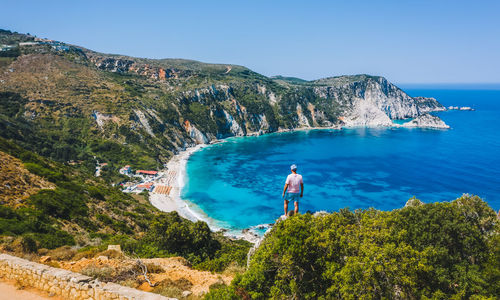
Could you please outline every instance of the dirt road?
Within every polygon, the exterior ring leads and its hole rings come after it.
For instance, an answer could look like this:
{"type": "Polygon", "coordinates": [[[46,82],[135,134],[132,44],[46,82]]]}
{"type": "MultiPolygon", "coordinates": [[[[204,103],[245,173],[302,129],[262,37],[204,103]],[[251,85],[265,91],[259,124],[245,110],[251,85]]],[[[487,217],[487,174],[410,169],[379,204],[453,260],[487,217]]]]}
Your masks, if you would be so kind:
{"type": "Polygon", "coordinates": [[[0,300],[41,300],[52,299],[50,300],[63,299],[58,297],[49,297],[48,294],[42,292],[31,288],[18,289],[13,282],[0,281],[0,300]]]}

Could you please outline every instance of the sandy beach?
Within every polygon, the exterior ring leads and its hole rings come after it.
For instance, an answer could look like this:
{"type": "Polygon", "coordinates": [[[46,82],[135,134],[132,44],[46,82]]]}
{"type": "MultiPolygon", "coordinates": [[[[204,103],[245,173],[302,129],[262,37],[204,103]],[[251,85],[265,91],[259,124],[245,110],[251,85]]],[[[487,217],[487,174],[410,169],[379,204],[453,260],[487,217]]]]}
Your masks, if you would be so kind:
{"type": "MultiPolygon", "coordinates": [[[[242,230],[232,230],[208,216],[205,212],[198,208],[181,197],[181,193],[187,179],[186,172],[186,168],[189,157],[195,152],[214,143],[224,142],[224,140],[220,140],[209,144],[200,144],[180,152],[172,157],[166,165],[166,168],[159,172],[160,177],[153,181],[155,188],[150,194],[150,200],[151,204],[160,210],[166,212],[176,211],[181,216],[192,221],[203,221],[207,223],[212,231],[226,230],[225,235],[235,238],[241,238],[254,243],[260,240],[260,236],[255,232],[255,227],[268,226],[268,224],[261,224],[242,230]]],[[[323,128],[311,127],[299,128],[291,130],[284,130],[277,132],[277,134],[289,131],[298,131],[334,129],[337,130],[340,128],[334,127],[323,128]]]]}
{"type": "MultiPolygon", "coordinates": [[[[217,231],[223,229],[228,229],[223,226],[216,226],[216,220],[211,218],[199,209],[193,208],[181,196],[181,191],[185,184],[186,176],[186,167],[189,157],[195,152],[211,144],[200,144],[189,148],[173,156],[166,165],[166,168],[159,172],[161,177],[154,181],[155,187],[154,191],[150,193],[150,200],[151,204],[160,210],[166,212],[177,211],[179,215],[192,221],[196,221],[200,220],[206,222],[212,231],[217,231]]],[[[257,235],[248,230],[238,231],[226,231],[225,235],[235,238],[241,238],[254,243],[260,239],[257,235]]]]}
{"type": "Polygon", "coordinates": [[[204,218],[189,208],[186,202],[181,199],[181,192],[185,183],[186,173],[186,165],[189,158],[193,153],[208,145],[201,144],[190,148],[189,148],[173,156],[167,164],[164,170],[160,171],[161,177],[154,181],[156,187],[160,186],[169,187],[169,193],[160,193],[157,187],[150,195],[150,201],[152,205],[165,212],[177,211],[181,216],[192,221],[203,220],[204,218]]]}
{"type": "MultiPolygon", "coordinates": [[[[151,204],[160,210],[166,212],[176,211],[181,216],[192,221],[203,221],[207,223],[212,231],[226,230],[225,235],[235,238],[242,238],[253,243],[257,242],[261,238],[254,231],[255,228],[250,228],[243,230],[231,230],[210,217],[200,209],[197,209],[195,205],[189,203],[180,196],[187,179],[186,172],[186,168],[189,157],[195,152],[214,143],[224,142],[224,140],[220,140],[209,144],[200,144],[180,152],[172,157],[166,165],[165,169],[159,171],[160,178],[154,180],[155,189],[150,194],[150,200],[151,204]]],[[[322,130],[329,129],[340,129],[338,128],[317,128],[308,127],[306,128],[298,128],[290,131],[322,130]]],[[[287,132],[287,130],[276,132],[277,133],[287,132]]],[[[254,226],[255,227],[263,226],[262,224],[254,226]]]]}

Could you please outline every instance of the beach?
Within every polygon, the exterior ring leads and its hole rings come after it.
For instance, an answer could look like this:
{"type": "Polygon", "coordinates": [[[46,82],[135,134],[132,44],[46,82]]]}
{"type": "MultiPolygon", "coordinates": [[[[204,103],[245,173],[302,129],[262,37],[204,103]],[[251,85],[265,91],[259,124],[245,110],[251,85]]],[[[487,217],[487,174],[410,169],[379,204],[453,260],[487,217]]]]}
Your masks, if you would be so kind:
{"type": "Polygon", "coordinates": [[[181,199],[181,192],[183,187],[184,187],[186,175],[186,165],[189,158],[193,153],[208,145],[204,144],[200,144],[193,147],[190,147],[173,156],[166,165],[166,168],[160,171],[160,178],[154,181],[155,186],[161,186],[170,187],[169,194],[157,192],[157,189],[150,193],[150,203],[161,211],[168,212],[177,211],[179,215],[192,221],[204,220],[204,218],[199,214],[190,209],[187,203],[181,199]]]}
{"type": "MultiPolygon", "coordinates": [[[[226,226],[217,225],[217,221],[211,218],[203,211],[181,197],[181,193],[187,179],[186,172],[186,168],[189,157],[195,152],[212,144],[200,144],[193,147],[190,147],[185,150],[180,152],[172,157],[166,165],[165,169],[161,170],[159,178],[153,181],[155,186],[170,187],[168,194],[157,191],[162,189],[155,188],[150,194],[149,199],[152,205],[162,211],[167,212],[176,211],[182,217],[190,220],[194,222],[198,221],[202,221],[206,222],[212,231],[225,230],[225,235],[234,238],[241,238],[254,243],[261,238],[250,229],[234,231],[227,230],[226,226]]],[[[222,141],[216,141],[217,144],[222,141]]]]}

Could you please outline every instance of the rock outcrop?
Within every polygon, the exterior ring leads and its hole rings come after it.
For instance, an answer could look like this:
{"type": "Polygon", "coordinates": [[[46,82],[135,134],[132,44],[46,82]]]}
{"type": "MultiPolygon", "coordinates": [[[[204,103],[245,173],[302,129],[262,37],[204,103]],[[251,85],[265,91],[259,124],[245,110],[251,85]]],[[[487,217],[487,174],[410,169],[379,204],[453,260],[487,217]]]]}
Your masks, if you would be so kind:
{"type": "Polygon", "coordinates": [[[338,106],[343,108],[342,117],[346,126],[392,126],[391,120],[398,119],[413,118],[427,112],[440,110],[443,106],[433,98],[425,98],[426,101],[420,100],[424,98],[412,98],[403,91],[382,77],[363,75],[358,75],[354,76],[343,76],[323,79],[316,82],[326,85],[314,88],[315,93],[320,97],[326,99],[330,99],[338,104],[338,106]]]}
{"type": "Polygon", "coordinates": [[[413,99],[417,102],[419,109],[419,113],[424,113],[436,111],[445,111],[446,109],[445,107],[434,98],[430,97],[414,97],[413,99]]]}
{"type": "Polygon", "coordinates": [[[451,127],[447,125],[447,124],[438,117],[427,113],[401,125],[401,127],[406,127],[410,128],[413,127],[426,128],[430,128],[447,129],[451,127]]]}

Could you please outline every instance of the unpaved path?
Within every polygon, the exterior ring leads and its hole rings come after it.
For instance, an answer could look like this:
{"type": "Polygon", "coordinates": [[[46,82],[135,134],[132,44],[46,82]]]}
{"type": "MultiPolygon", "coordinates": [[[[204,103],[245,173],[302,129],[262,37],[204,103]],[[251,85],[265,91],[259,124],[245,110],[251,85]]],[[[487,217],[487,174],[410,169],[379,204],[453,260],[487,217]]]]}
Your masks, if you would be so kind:
{"type": "Polygon", "coordinates": [[[18,289],[13,282],[7,281],[0,281],[0,300],[47,300],[45,299],[58,300],[63,298],[57,297],[49,297],[48,294],[38,290],[30,288],[18,289]]]}

